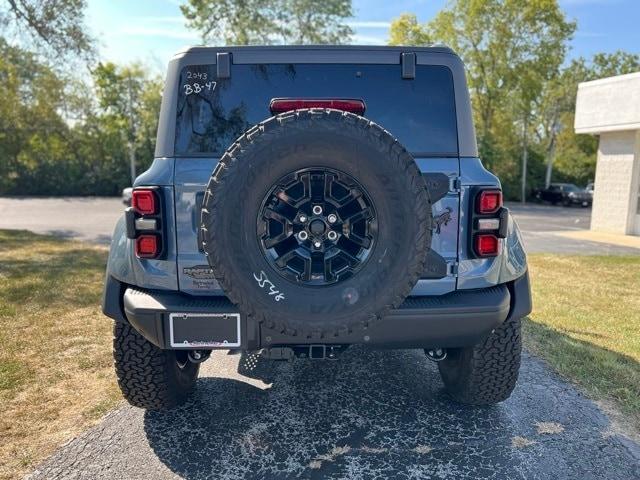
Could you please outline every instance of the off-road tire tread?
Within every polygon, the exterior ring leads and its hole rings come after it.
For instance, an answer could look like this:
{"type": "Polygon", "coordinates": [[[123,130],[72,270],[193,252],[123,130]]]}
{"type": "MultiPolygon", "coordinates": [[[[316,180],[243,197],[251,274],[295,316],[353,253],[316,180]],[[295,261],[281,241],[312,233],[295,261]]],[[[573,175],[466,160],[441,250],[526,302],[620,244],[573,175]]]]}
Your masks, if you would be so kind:
{"type": "Polygon", "coordinates": [[[427,254],[431,244],[432,226],[431,201],[422,175],[413,158],[401,144],[387,131],[377,124],[363,117],[347,112],[332,109],[313,108],[287,112],[270,118],[249,129],[227,149],[214,170],[204,197],[201,215],[202,248],[217,280],[230,300],[246,314],[267,327],[289,335],[318,339],[352,333],[352,327],[333,322],[328,318],[321,330],[305,328],[304,321],[294,326],[264,316],[264,312],[255,309],[253,303],[247,300],[245,292],[235,286],[221,259],[225,252],[210,246],[216,245],[216,229],[210,229],[206,226],[214,223],[217,212],[224,200],[224,195],[218,194],[228,177],[238,169],[237,154],[255,146],[260,142],[273,140],[279,135],[286,135],[289,128],[308,129],[320,118],[333,121],[336,131],[343,131],[348,128],[367,131],[371,140],[387,154],[390,162],[394,162],[399,172],[404,171],[411,177],[411,190],[417,199],[413,214],[420,231],[414,243],[412,261],[408,266],[408,274],[400,285],[391,302],[360,325],[366,328],[380,320],[391,310],[400,306],[410,293],[422,273],[426,270],[427,254]],[[274,128],[286,124],[287,129],[274,128]]]}
{"type": "Polygon", "coordinates": [[[180,385],[171,373],[172,363],[176,361],[173,352],[169,350],[162,350],[148,341],[129,324],[116,322],[114,328],[113,351],[115,367],[118,383],[124,398],[134,406],[152,410],[166,410],[177,406],[183,403],[194,386],[200,365],[194,364],[187,365],[185,374],[187,378],[187,385],[180,385]]]}
{"type": "Polygon", "coordinates": [[[473,405],[488,405],[497,403],[507,399],[511,394],[517,382],[521,361],[521,318],[512,318],[507,320],[497,328],[481,343],[468,349],[461,349],[461,361],[451,362],[446,359],[438,364],[448,394],[455,400],[461,403],[473,405]]]}

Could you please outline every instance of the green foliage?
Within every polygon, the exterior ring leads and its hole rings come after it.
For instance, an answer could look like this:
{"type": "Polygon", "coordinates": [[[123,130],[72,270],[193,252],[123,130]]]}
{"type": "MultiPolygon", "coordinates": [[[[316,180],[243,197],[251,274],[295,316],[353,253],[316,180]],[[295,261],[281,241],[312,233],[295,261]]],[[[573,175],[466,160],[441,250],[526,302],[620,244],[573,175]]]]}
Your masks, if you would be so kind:
{"type": "Polygon", "coordinates": [[[610,54],[604,53],[597,53],[590,61],[580,58],[571,61],[558,75],[547,82],[536,105],[539,121],[538,129],[540,149],[544,151],[549,180],[565,181],[583,185],[594,180],[595,174],[597,143],[597,137],[582,135],[576,135],[573,128],[576,96],[578,83],[601,78],[629,73],[640,70],[640,56],[619,51],[610,54]]]}
{"type": "Polygon", "coordinates": [[[51,69],[39,63],[34,55],[7,44],[4,40],[0,39],[0,159],[0,191],[11,192],[12,186],[33,182],[34,177],[55,167],[56,161],[66,155],[65,137],[68,132],[68,127],[57,112],[64,104],[64,84],[51,69]],[[46,150],[46,155],[40,155],[46,150]]]}
{"type": "Polygon", "coordinates": [[[407,13],[403,13],[396,19],[391,22],[389,45],[426,45],[433,42],[426,29],[418,23],[417,18],[414,14],[407,13]]]}
{"type": "MultiPolygon", "coordinates": [[[[390,38],[391,44],[415,44],[444,43],[452,47],[465,61],[474,112],[474,117],[480,153],[488,167],[499,175],[503,183],[507,197],[515,198],[518,192],[519,170],[524,125],[528,139],[537,129],[535,105],[547,83],[557,76],[567,50],[567,42],[575,30],[575,24],[567,21],[555,0],[458,0],[451,3],[426,24],[420,25],[414,15],[405,14],[392,23],[390,38]]],[[[528,148],[534,176],[530,179],[536,182],[542,155],[535,145],[528,148]]]]}
{"type": "Polygon", "coordinates": [[[149,78],[139,65],[119,68],[111,64],[99,65],[94,72],[93,88],[80,84],[42,64],[33,54],[0,40],[0,194],[35,195],[114,195],[130,183],[129,174],[128,145],[132,141],[142,169],[146,168],[153,158],[162,84],[158,78],[149,78]]]}
{"type": "MultiPolygon", "coordinates": [[[[76,58],[91,59],[94,45],[84,26],[85,0],[0,0],[0,194],[82,194],[113,195],[130,184],[129,153],[133,148],[139,172],[146,168],[153,159],[162,85],[160,78],[150,77],[141,65],[118,66],[109,62],[92,67],[90,82],[59,66],[76,58]],[[18,47],[4,39],[19,39],[18,47]]],[[[576,86],[583,81],[640,70],[640,56],[623,52],[597,54],[588,60],[581,58],[565,63],[565,56],[576,25],[566,20],[556,0],[454,0],[427,24],[420,24],[414,14],[404,13],[391,24],[390,43],[394,45],[423,45],[439,41],[453,47],[466,62],[480,152],[487,167],[500,176],[507,199],[518,198],[524,131],[527,141],[529,190],[544,184],[547,175],[552,181],[567,181],[582,185],[594,179],[597,138],[573,133],[576,86]]],[[[354,32],[343,22],[353,14],[350,0],[187,0],[181,7],[189,27],[199,32],[204,41],[221,44],[346,43],[354,32]]]]}
{"type": "Polygon", "coordinates": [[[95,55],[92,37],[87,32],[84,23],[85,0],[0,0],[0,34],[6,37],[15,36],[37,48],[44,54],[68,59],[78,57],[89,60],[95,55]]]}
{"type": "Polygon", "coordinates": [[[581,82],[640,70],[640,56],[619,51],[612,54],[598,53],[589,61],[579,58],[564,66],[569,41],[575,29],[575,24],[566,20],[556,0],[455,0],[426,24],[419,24],[415,15],[403,14],[391,24],[390,43],[394,45],[424,45],[436,42],[450,45],[465,61],[471,94],[480,153],[487,167],[500,176],[507,198],[518,198],[523,140],[523,129],[526,124],[528,163],[527,192],[544,184],[546,175],[553,181],[567,181],[582,185],[594,179],[597,147],[597,138],[574,134],[573,125],[577,84],[581,82]]]}
{"type": "Polygon", "coordinates": [[[286,12],[281,19],[284,23],[282,35],[283,43],[294,44],[341,44],[346,43],[350,40],[353,30],[341,21],[353,15],[351,0],[289,0],[282,2],[282,12],[286,12]]]}
{"type": "Polygon", "coordinates": [[[354,31],[342,21],[352,15],[351,0],[202,0],[188,0],[186,4],[179,6],[186,19],[188,27],[199,32],[204,43],[238,45],[287,43],[294,44],[340,44],[348,42],[354,31]]]}

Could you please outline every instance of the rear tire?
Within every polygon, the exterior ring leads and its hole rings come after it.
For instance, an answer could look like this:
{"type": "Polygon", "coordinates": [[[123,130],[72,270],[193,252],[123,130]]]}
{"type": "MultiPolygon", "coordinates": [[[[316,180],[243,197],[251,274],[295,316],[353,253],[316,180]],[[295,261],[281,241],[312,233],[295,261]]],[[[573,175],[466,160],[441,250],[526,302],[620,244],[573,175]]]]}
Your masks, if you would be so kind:
{"type": "Polygon", "coordinates": [[[131,405],[151,410],[164,410],[172,408],[184,403],[195,384],[200,366],[189,361],[186,351],[168,350],[162,350],[148,341],[131,326],[127,324],[116,322],[114,328],[113,352],[118,383],[124,397],[131,405]]]}
{"type": "Polygon", "coordinates": [[[441,376],[448,394],[457,402],[473,405],[488,405],[497,403],[507,399],[511,394],[517,382],[521,360],[521,320],[517,318],[507,320],[482,342],[472,347],[449,350],[446,359],[438,363],[441,376]]]}

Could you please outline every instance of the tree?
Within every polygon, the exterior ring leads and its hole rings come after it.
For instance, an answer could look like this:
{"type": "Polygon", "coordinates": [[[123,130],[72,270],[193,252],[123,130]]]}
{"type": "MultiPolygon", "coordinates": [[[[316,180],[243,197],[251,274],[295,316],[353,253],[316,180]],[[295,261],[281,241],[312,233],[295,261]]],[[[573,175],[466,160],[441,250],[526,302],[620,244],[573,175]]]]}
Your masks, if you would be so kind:
{"type": "Polygon", "coordinates": [[[343,23],[344,19],[352,16],[351,0],[324,0],[320,2],[313,0],[190,0],[185,4],[180,6],[182,12],[187,21],[187,27],[199,32],[204,43],[233,45],[269,44],[290,42],[301,44],[315,43],[320,44],[334,43],[338,44],[348,42],[353,32],[350,27],[343,23]]]}
{"type": "Polygon", "coordinates": [[[148,76],[141,65],[119,67],[111,64],[104,64],[96,68],[93,82],[81,83],[65,72],[56,71],[41,61],[39,56],[12,45],[0,38],[0,194],[97,195],[114,195],[131,183],[128,166],[130,153],[134,152],[139,167],[146,168],[153,159],[162,84],[159,78],[148,76]]]}
{"type": "Polygon", "coordinates": [[[546,161],[545,186],[552,182],[553,166],[557,164],[560,180],[571,181],[581,184],[593,181],[595,173],[597,138],[584,135],[576,135],[573,129],[577,88],[580,82],[640,71],[640,55],[619,51],[612,53],[597,53],[588,61],[581,57],[572,61],[558,76],[550,80],[545,87],[538,110],[540,115],[539,139],[544,148],[546,161]]]}
{"type": "Polygon", "coordinates": [[[86,60],[92,59],[95,53],[91,36],[87,33],[84,23],[85,0],[0,0],[0,34],[6,37],[20,37],[26,44],[31,44],[47,56],[52,54],[58,58],[80,57],[86,60]]]}
{"type": "Polygon", "coordinates": [[[351,0],[292,0],[283,2],[285,17],[282,33],[283,37],[283,43],[304,44],[341,44],[349,41],[353,31],[349,26],[340,22],[344,19],[353,16],[351,0]]]}
{"type": "MultiPolygon", "coordinates": [[[[566,53],[568,40],[575,29],[575,24],[567,21],[555,0],[456,0],[451,3],[432,20],[420,26],[414,16],[406,15],[392,24],[390,37],[393,42],[406,44],[445,43],[451,47],[465,60],[481,155],[489,167],[505,178],[513,178],[513,158],[517,154],[513,145],[522,144],[523,172],[527,171],[525,162],[530,148],[527,141],[534,127],[533,108],[546,82],[557,75],[566,53]],[[516,130],[507,126],[514,123],[519,124],[516,130]]],[[[507,195],[513,197],[515,185],[510,182],[506,185],[507,195]]]]}
{"type": "Polygon", "coordinates": [[[93,73],[99,105],[103,112],[102,121],[112,129],[122,132],[123,139],[128,146],[131,178],[132,184],[136,176],[136,167],[137,149],[142,147],[142,156],[148,160],[154,157],[155,137],[161,99],[162,84],[159,78],[148,78],[143,67],[139,64],[123,67],[119,67],[112,63],[98,64],[93,73]]]}
{"type": "Polygon", "coordinates": [[[433,42],[427,29],[418,22],[416,15],[407,13],[403,13],[398,18],[393,20],[391,24],[389,44],[397,46],[408,45],[426,45],[433,42]]]}
{"type": "Polygon", "coordinates": [[[59,114],[64,101],[64,82],[48,67],[39,63],[35,55],[22,49],[8,44],[4,39],[0,38],[0,191],[6,193],[14,188],[31,183],[42,174],[44,182],[50,180],[46,173],[53,168],[57,160],[66,154],[65,149],[68,127],[59,114]]]}

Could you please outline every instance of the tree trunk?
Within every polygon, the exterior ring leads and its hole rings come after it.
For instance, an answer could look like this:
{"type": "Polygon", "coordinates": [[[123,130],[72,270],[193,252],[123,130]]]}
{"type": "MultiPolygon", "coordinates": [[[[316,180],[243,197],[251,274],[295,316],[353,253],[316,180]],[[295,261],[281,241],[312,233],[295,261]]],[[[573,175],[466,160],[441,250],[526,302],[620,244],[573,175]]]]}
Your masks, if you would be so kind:
{"type": "Polygon", "coordinates": [[[521,194],[521,203],[525,204],[526,196],[526,189],[527,167],[528,156],[527,145],[527,116],[525,115],[523,123],[523,154],[522,161],[521,194]]]}
{"type": "Polygon", "coordinates": [[[129,158],[130,166],[131,183],[132,187],[136,178],[136,168],[135,145],[135,125],[133,116],[133,101],[131,83],[131,77],[129,74],[127,83],[128,91],[128,106],[127,110],[129,121],[129,126],[130,130],[129,137],[129,158]]]}
{"type": "Polygon", "coordinates": [[[551,182],[553,165],[554,157],[554,151],[553,147],[549,153],[548,151],[548,155],[545,176],[545,188],[549,188],[549,186],[551,182]]]}
{"type": "Polygon", "coordinates": [[[555,150],[556,140],[558,129],[557,121],[554,120],[551,131],[551,136],[547,150],[546,154],[547,156],[547,162],[545,176],[545,188],[549,188],[550,183],[551,183],[554,158],[555,156],[555,150]]]}

